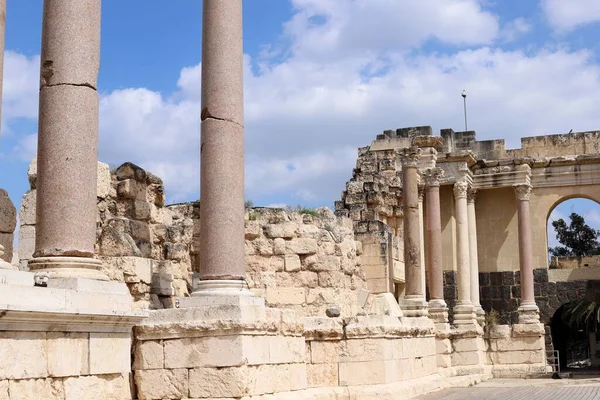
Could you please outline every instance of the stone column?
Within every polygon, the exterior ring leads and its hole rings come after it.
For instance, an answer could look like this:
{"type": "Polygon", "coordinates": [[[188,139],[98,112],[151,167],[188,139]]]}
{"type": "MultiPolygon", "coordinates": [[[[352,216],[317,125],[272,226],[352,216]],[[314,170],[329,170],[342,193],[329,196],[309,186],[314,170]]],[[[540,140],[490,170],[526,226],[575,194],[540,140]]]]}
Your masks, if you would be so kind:
{"type": "Polygon", "coordinates": [[[443,323],[448,322],[448,314],[447,305],[444,300],[443,285],[442,250],[442,239],[441,218],[440,195],[439,191],[440,183],[440,179],[445,172],[440,168],[434,168],[427,171],[425,175],[427,188],[426,203],[426,210],[427,214],[426,223],[427,250],[426,255],[426,263],[428,271],[429,281],[429,292],[430,296],[429,307],[429,316],[437,322],[443,323]]]}
{"type": "Polygon", "coordinates": [[[530,195],[532,186],[527,184],[523,184],[514,186],[517,198],[518,220],[519,244],[520,272],[521,288],[521,302],[518,310],[519,314],[519,323],[539,323],[539,310],[535,301],[534,292],[533,262],[532,247],[532,239],[530,209],[530,195]]]}
{"type": "Polygon", "coordinates": [[[93,258],[96,239],[98,110],[99,100],[96,88],[100,56],[100,34],[101,0],[44,0],[43,12],[37,167],[36,241],[34,257],[29,263],[29,269],[54,277],[81,277],[108,280],[106,276],[100,272],[101,262],[93,258]]]}
{"type": "Polygon", "coordinates": [[[425,299],[426,297],[426,282],[427,284],[426,275],[425,248],[425,226],[424,209],[423,202],[425,194],[425,184],[419,184],[418,189],[418,197],[419,219],[420,244],[421,254],[420,260],[421,264],[421,269],[420,267],[421,275],[422,293],[425,299]]]}
{"type": "Polygon", "coordinates": [[[474,308],[471,301],[470,276],[469,233],[468,224],[467,195],[468,183],[465,181],[460,181],[455,183],[453,190],[455,198],[455,209],[457,244],[457,268],[458,290],[458,300],[454,309],[454,324],[469,324],[476,323],[476,317],[474,308]]]}
{"type": "Polygon", "coordinates": [[[477,194],[477,190],[473,188],[469,188],[467,194],[468,227],[469,235],[470,267],[470,277],[471,301],[474,307],[477,318],[480,324],[484,323],[485,313],[480,304],[479,277],[477,233],[476,222],[476,216],[475,203],[477,194]]]}
{"type": "Polygon", "coordinates": [[[404,239],[404,252],[406,293],[401,305],[404,315],[410,317],[418,317],[427,315],[427,306],[422,288],[421,259],[421,243],[420,232],[418,194],[418,174],[417,163],[422,150],[415,147],[405,148],[401,156],[403,183],[404,239]]]}
{"type": "Polygon", "coordinates": [[[242,0],[203,0],[201,120],[201,241],[199,284],[193,295],[216,294],[249,294],[245,281],[244,218],[244,142],[242,0]]]}

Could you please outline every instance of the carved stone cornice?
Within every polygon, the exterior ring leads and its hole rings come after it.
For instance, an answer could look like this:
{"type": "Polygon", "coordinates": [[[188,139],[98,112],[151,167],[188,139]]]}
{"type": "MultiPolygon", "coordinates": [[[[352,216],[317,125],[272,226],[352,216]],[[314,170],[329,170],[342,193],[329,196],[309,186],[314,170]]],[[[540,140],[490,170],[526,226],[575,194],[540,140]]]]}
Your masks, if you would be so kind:
{"type": "Polygon", "coordinates": [[[467,199],[468,203],[475,203],[478,191],[478,190],[474,188],[472,186],[468,188],[467,193],[467,199]]]}
{"type": "Polygon", "coordinates": [[[454,195],[456,199],[465,198],[467,197],[467,193],[469,186],[467,182],[465,181],[459,181],[454,184],[453,189],[454,195]]]}
{"type": "Polygon", "coordinates": [[[532,188],[532,185],[522,184],[521,185],[517,185],[513,186],[518,200],[527,201],[529,201],[532,188]]]}
{"type": "Polygon", "coordinates": [[[422,153],[422,149],[415,147],[411,147],[407,148],[404,148],[400,154],[400,159],[403,167],[412,167],[416,168],[418,165],[419,158],[422,153]]]}
{"type": "Polygon", "coordinates": [[[441,168],[437,167],[435,168],[431,168],[424,171],[423,174],[424,179],[427,186],[438,186],[440,185],[440,181],[444,176],[444,170],[441,168]]]}

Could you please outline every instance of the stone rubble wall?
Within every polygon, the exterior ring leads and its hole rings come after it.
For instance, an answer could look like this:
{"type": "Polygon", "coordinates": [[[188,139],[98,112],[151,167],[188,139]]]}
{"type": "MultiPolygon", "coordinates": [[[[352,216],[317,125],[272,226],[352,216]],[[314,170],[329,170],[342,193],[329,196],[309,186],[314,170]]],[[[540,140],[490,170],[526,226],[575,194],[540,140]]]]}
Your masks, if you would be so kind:
{"type": "Polygon", "coordinates": [[[1,257],[1,259],[11,264],[13,260],[13,251],[14,233],[17,221],[16,214],[16,210],[6,191],[0,188],[0,246],[4,246],[4,253],[1,257]]]}
{"type": "MultiPolygon", "coordinates": [[[[111,172],[106,164],[98,163],[98,207],[96,252],[103,262],[105,273],[113,280],[127,283],[138,309],[152,309],[173,308],[176,297],[187,297],[192,289],[193,272],[199,271],[200,239],[200,202],[165,205],[165,191],[161,179],[131,163],[125,163],[111,172]]],[[[247,212],[246,231],[246,268],[249,287],[258,295],[265,297],[268,305],[295,309],[302,315],[324,316],[327,308],[338,308],[344,316],[357,315],[357,292],[366,287],[364,273],[360,266],[361,243],[355,241],[352,223],[347,218],[337,217],[328,209],[320,209],[312,215],[285,211],[281,209],[258,208],[247,212]]],[[[35,244],[35,214],[36,162],[34,158],[28,173],[31,189],[23,196],[20,213],[20,270],[27,270],[27,261],[32,258],[35,244]]]]}
{"type": "Polygon", "coordinates": [[[257,208],[249,212],[245,230],[246,248],[247,280],[250,288],[256,295],[265,298],[268,306],[293,309],[303,316],[324,316],[327,308],[337,308],[343,316],[354,316],[360,311],[357,302],[358,292],[366,287],[365,276],[360,264],[361,244],[355,240],[351,221],[346,218],[338,218],[327,208],[316,209],[314,215],[289,212],[279,209],[257,208]]]}
{"type": "Polygon", "coordinates": [[[591,268],[596,268],[600,267],[600,256],[594,255],[595,256],[573,257],[552,257],[549,268],[552,269],[568,269],[591,268]]]}

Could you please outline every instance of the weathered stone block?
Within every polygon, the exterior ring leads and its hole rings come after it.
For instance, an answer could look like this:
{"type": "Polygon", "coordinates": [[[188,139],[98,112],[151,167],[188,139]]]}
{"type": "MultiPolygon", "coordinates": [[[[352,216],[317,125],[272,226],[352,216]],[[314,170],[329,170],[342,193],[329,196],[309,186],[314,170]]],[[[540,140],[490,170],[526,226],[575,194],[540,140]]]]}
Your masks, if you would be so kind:
{"type": "Polygon", "coordinates": [[[169,399],[182,399],[188,397],[189,391],[188,369],[160,369],[156,370],[140,370],[135,372],[135,382],[140,400],[169,399]]]}
{"type": "Polygon", "coordinates": [[[146,369],[160,369],[164,368],[164,354],[162,342],[158,341],[138,341],[135,346],[134,361],[133,367],[135,370],[146,369]]]}
{"type": "Polygon", "coordinates": [[[241,336],[219,336],[213,337],[186,338],[169,340],[164,342],[165,368],[171,369],[180,368],[213,367],[239,366],[245,363],[242,338],[241,336]]]}
{"type": "MultiPolygon", "coordinates": [[[[51,379],[26,379],[22,380],[14,380],[9,382],[9,385],[10,400],[29,400],[34,399],[61,400],[65,399],[65,395],[62,381],[51,379]]],[[[0,393],[0,399],[2,399],[2,395],[0,393]]]]}
{"type": "Polygon", "coordinates": [[[111,374],[126,373],[130,372],[131,356],[131,338],[129,333],[104,333],[90,332],[89,355],[90,374],[111,374]]]}
{"type": "Polygon", "coordinates": [[[49,376],[56,377],[76,376],[89,374],[89,333],[85,333],[47,332],[48,364],[48,370],[49,376]]]}
{"type": "Polygon", "coordinates": [[[107,375],[87,376],[66,378],[64,382],[65,400],[95,400],[99,399],[106,400],[117,400],[130,399],[131,393],[128,375],[116,374],[107,375]]]}
{"type": "Polygon", "coordinates": [[[189,393],[192,398],[228,398],[232,397],[239,398],[247,394],[248,380],[249,379],[247,367],[242,367],[216,368],[200,368],[189,370],[189,393]]]}
{"type": "Polygon", "coordinates": [[[317,251],[318,246],[316,240],[311,238],[295,238],[286,242],[286,253],[304,254],[302,255],[315,254],[317,251]]]}
{"type": "Polygon", "coordinates": [[[275,364],[303,363],[305,360],[305,341],[303,337],[268,336],[269,350],[269,364],[275,364]]]}
{"type": "Polygon", "coordinates": [[[0,379],[15,379],[44,378],[48,376],[47,359],[48,361],[48,349],[46,343],[46,332],[0,332],[0,379]]]}
{"type": "Polygon", "coordinates": [[[336,387],[339,381],[338,372],[338,363],[331,363],[329,364],[306,364],[307,372],[307,379],[308,387],[336,387]]]}
{"type": "Polygon", "coordinates": [[[306,368],[306,364],[279,364],[275,365],[264,365],[248,367],[249,376],[248,381],[248,394],[255,395],[284,392],[305,389],[307,385],[306,368]]]}
{"type": "Polygon", "coordinates": [[[491,359],[494,364],[533,364],[544,363],[545,356],[543,351],[539,350],[524,350],[520,351],[495,352],[491,354],[491,359]]]}
{"type": "Polygon", "coordinates": [[[9,381],[7,380],[0,380],[0,400],[10,400],[9,397],[9,381]]]}
{"type": "Polygon", "coordinates": [[[306,288],[267,288],[266,295],[266,301],[270,304],[285,304],[298,305],[306,303],[306,288]]]}
{"type": "Polygon", "coordinates": [[[288,222],[282,222],[284,223],[273,224],[269,224],[265,225],[264,230],[265,235],[269,238],[277,238],[292,239],[297,235],[295,233],[298,226],[296,223],[288,222]]]}
{"type": "Polygon", "coordinates": [[[290,254],[292,255],[286,255],[285,258],[285,270],[289,272],[299,271],[301,268],[301,264],[299,256],[295,254],[290,254]]]}
{"type": "Polygon", "coordinates": [[[320,364],[324,363],[328,364],[335,363],[339,363],[342,354],[346,352],[346,346],[344,342],[336,341],[310,341],[310,355],[312,364],[320,364]]]}

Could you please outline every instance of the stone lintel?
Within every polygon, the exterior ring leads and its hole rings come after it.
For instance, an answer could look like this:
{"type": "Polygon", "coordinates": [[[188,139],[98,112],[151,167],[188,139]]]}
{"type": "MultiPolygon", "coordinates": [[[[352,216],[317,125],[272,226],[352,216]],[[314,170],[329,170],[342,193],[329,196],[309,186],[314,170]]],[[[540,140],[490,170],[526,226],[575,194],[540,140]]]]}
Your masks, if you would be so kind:
{"type": "Polygon", "coordinates": [[[461,151],[456,151],[444,154],[440,153],[438,154],[437,163],[466,162],[469,168],[477,163],[476,157],[472,151],[468,150],[459,150],[461,151]]]}

